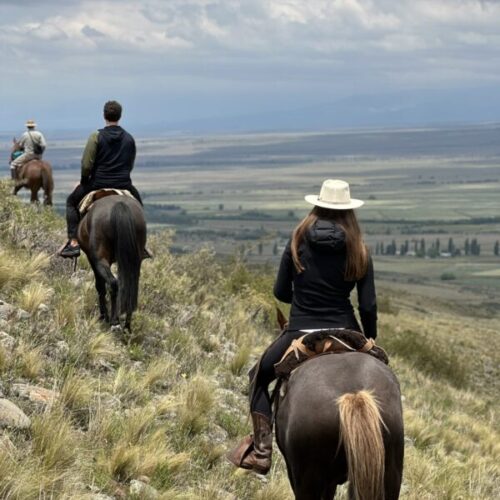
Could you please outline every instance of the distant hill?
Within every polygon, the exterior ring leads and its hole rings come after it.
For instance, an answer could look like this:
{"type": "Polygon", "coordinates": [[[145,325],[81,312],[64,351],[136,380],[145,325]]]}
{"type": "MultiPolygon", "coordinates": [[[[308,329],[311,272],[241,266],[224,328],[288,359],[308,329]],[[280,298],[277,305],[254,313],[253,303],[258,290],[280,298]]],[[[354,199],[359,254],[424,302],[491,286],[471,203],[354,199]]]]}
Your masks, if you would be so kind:
{"type": "Polygon", "coordinates": [[[356,95],[313,105],[300,105],[267,110],[256,108],[254,112],[233,114],[229,110],[221,114],[193,119],[168,119],[150,124],[145,123],[137,127],[140,132],[148,134],[177,131],[188,133],[294,131],[309,132],[345,129],[429,127],[453,126],[495,123],[500,122],[500,92],[496,89],[471,89],[465,90],[443,89],[441,90],[411,90],[394,93],[366,94],[356,95]]]}
{"type": "MultiPolygon", "coordinates": [[[[243,97],[236,112],[220,98],[220,112],[214,112],[198,109],[188,103],[171,111],[166,104],[155,101],[153,110],[150,102],[123,103],[134,105],[133,115],[124,115],[124,126],[142,135],[152,135],[194,133],[226,133],[288,131],[313,132],[349,129],[453,126],[496,123],[500,122],[500,91],[497,85],[462,89],[447,88],[439,89],[412,88],[410,83],[408,90],[353,94],[348,97],[326,99],[320,103],[315,96],[307,95],[288,105],[273,105],[259,103],[254,96],[249,96],[247,103],[243,97]]],[[[100,116],[96,115],[94,120],[88,122],[88,115],[79,117],[76,108],[73,115],[64,127],[66,117],[55,110],[33,111],[42,129],[61,138],[74,139],[80,136],[86,137],[88,133],[100,124],[100,116]]],[[[0,121],[0,131],[11,131],[18,134],[23,128],[23,121],[16,123],[7,123],[0,121]]],[[[10,141],[12,132],[7,134],[10,141]]]]}

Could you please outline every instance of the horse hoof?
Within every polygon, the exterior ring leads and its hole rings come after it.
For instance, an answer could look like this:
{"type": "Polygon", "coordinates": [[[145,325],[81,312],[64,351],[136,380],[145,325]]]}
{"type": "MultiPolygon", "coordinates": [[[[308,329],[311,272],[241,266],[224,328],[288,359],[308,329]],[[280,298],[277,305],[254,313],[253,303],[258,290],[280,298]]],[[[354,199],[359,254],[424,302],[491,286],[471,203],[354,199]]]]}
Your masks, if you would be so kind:
{"type": "Polygon", "coordinates": [[[122,328],[120,324],[113,324],[115,325],[111,325],[111,332],[122,332],[122,328]]]}

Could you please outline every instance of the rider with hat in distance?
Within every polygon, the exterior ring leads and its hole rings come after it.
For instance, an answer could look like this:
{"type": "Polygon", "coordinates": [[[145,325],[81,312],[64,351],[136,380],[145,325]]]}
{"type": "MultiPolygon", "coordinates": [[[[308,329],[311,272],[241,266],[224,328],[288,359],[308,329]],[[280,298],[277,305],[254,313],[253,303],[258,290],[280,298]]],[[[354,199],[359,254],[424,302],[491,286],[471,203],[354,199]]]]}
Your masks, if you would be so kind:
{"type": "Polygon", "coordinates": [[[30,161],[36,159],[42,159],[43,153],[46,147],[46,141],[44,135],[39,131],[35,129],[37,125],[34,120],[29,119],[25,124],[27,129],[22,135],[17,143],[23,152],[17,156],[10,162],[11,176],[12,180],[18,180],[22,175],[23,166],[30,161]]]}
{"type": "Polygon", "coordinates": [[[295,228],[283,254],[274,287],[274,295],[280,301],[291,304],[289,323],[286,331],[269,346],[260,359],[256,373],[249,373],[255,384],[251,395],[250,406],[254,435],[244,439],[226,456],[234,465],[263,474],[267,473],[271,466],[272,444],[272,403],[268,388],[269,384],[276,378],[274,365],[279,362],[294,339],[304,336],[304,330],[342,328],[363,332],[366,337],[374,339],[377,335],[377,310],[372,259],[363,241],[362,234],[354,209],[362,206],[364,202],[350,197],[349,183],[339,180],[325,180],[319,196],[307,195],[304,199],[315,207],[295,228]],[[359,313],[363,329],[358,325],[350,299],[350,292],[357,287],[359,313]]]}

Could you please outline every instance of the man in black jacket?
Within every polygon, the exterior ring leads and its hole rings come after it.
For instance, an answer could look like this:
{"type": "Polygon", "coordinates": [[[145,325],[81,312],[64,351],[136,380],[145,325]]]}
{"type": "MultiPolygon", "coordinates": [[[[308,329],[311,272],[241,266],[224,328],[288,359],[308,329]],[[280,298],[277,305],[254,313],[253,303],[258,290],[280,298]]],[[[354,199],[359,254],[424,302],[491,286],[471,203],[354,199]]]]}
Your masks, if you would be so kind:
{"type": "Polygon", "coordinates": [[[137,190],[133,185],[130,176],[135,161],[136,151],[135,141],[131,135],[118,125],[123,109],[117,101],[107,101],[104,106],[104,117],[106,126],[90,135],[83,154],[81,168],[81,181],[67,199],[66,212],[68,235],[68,241],[60,252],[61,257],[76,257],[80,255],[80,249],[77,237],[77,231],[80,218],[78,208],[79,203],[91,191],[104,188],[113,188],[127,190],[142,204],[141,198],[137,190]]]}

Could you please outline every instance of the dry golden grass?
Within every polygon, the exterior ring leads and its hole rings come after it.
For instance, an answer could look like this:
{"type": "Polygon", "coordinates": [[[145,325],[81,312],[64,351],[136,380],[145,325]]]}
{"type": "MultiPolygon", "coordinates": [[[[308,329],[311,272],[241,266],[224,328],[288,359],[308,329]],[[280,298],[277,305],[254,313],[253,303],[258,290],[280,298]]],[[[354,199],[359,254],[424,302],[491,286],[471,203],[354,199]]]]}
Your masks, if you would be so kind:
{"type": "Polygon", "coordinates": [[[23,309],[30,313],[34,313],[37,311],[41,304],[47,303],[53,294],[53,290],[37,282],[32,282],[24,287],[18,294],[17,304],[23,309]]]}
{"type": "Polygon", "coordinates": [[[40,346],[36,347],[24,342],[20,342],[20,343],[15,351],[15,356],[17,369],[21,376],[31,380],[34,380],[42,374],[45,364],[42,354],[42,349],[40,346]]]}
{"type": "Polygon", "coordinates": [[[241,346],[233,357],[229,365],[231,373],[237,376],[241,375],[250,358],[251,350],[250,346],[246,345],[241,346]]]}
{"type": "Polygon", "coordinates": [[[99,360],[110,361],[116,360],[119,355],[119,350],[116,345],[112,336],[109,332],[99,332],[96,321],[89,330],[93,331],[97,331],[97,333],[92,333],[85,346],[84,347],[84,356],[90,363],[94,363],[99,360]]]}
{"type": "Polygon", "coordinates": [[[12,289],[18,289],[25,284],[30,282],[40,277],[40,273],[48,266],[49,260],[49,256],[43,253],[39,253],[34,256],[21,258],[23,253],[0,250],[0,290],[5,291],[12,289]]]}
{"type": "MultiPolygon", "coordinates": [[[[36,248],[37,242],[63,240],[62,221],[49,211],[37,212],[8,197],[4,185],[0,181],[0,221],[9,220],[9,224],[0,223],[0,298],[35,312],[41,300],[49,302],[49,311],[24,322],[9,318],[1,327],[17,341],[13,353],[0,347],[0,382],[9,397],[12,383],[28,378],[32,384],[59,389],[61,396],[47,411],[27,401],[15,400],[31,417],[34,428],[24,433],[4,428],[0,445],[0,498],[25,500],[89,498],[89,485],[113,497],[117,491],[129,499],[129,481],[146,476],[161,498],[172,500],[216,499],[283,500],[292,498],[282,457],[276,449],[267,484],[247,472],[235,471],[224,459],[223,452],[249,430],[246,369],[275,335],[271,275],[254,274],[238,261],[221,266],[208,251],[179,257],[167,253],[162,234],[152,236],[148,243],[155,252],[155,260],[144,262],[141,284],[140,307],[135,317],[136,333],[133,346],[125,343],[97,321],[97,300],[90,271],[79,273],[76,285],[66,263],[47,266],[47,257],[36,248]],[[34,258],[17,245],[32,240],[34,258]],[[70,354],[59,356],[55,348],[63,339],[70,354]],[[43,294],[53,288],[50,298],[43,294]]],[[[426,313],[411,307],[418,299],[395,295],[381,301],[379,344],[388,347],[392,365],[401,382],[406,430],[406,459],[401,500],[431,499],[484,500],[499,497],[500,460],[497,398],[500,378],[498,354],[490,346],[498,331],[498,318],[481,318],[449,313],[430,304],[426,313]]],[[[338,500],[347,500],[346,487],[340,489],[338,500]]]]}
{"type": "Polygon", "coordinates": [[[181,393],[182,403],[179,410],[179,417],[181,428],[190,434],[196,434],[205,429],[208,423],[209,412],[214,407],[214,402],[213,387],[201,377],[197,377],[190,381],[187,385],[181,389],[181,393]]]}

